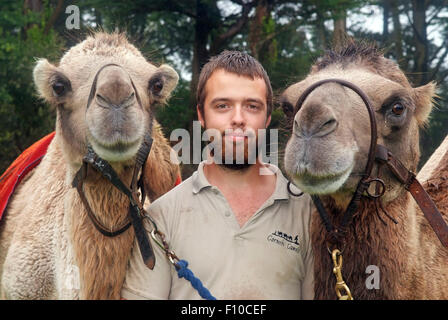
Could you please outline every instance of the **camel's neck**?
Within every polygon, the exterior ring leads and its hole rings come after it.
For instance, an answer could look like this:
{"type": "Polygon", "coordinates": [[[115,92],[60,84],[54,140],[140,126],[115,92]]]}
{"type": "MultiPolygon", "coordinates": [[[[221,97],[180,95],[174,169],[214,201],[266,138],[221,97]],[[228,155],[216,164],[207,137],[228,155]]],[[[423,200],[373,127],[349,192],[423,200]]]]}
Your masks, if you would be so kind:
{"type": "MultiPolygon", "coordinates": [[[[120,289],[124,279],[126,267],[133,243],[134,233],[132,227],[122,234],[115,237],[107,237],[101,234],[94,226],[76,190],[73,189],[73,202],[71,206],[71,234],[76,262],[80,270],[81,288],[80,297],[84,299],[120,299],[120,289]]],[[[96,218],[107,228],[115,230],[128,219],[129,199],[108,181],[93,170],[89,169],[83,188],[86,199],[96,218]]],[[[129,187],[132,175],[132,169],[121,171],[120,178],[129,187]]]]}
{"type": "MultiPolygon", "coordinates": [[[[342,272],[346,282],[353,294],[355,299],[384,299],[397,298],[398,282],[397,278],[406,268],[404,259],[408,250],[408,244],[404,241],[409,230],[410,219],[407,215],[407,211],[408,196],[406,192],[402,192],[399,197],[383,206],[389,214],[398,222],[397,226],[383,214],[382,219],[386,222],[387,226],[378,218],[373,201],[369,199],[363,199],[360,204],[359,209],[348,229],[345,248],[339,248],[343,253],[343,263],[342,272]],[[367,289],[366,281],[372,286],[378,285],[377,288],[367,289]],[[368,278],[373,269],[378,278],[372,277],[368,278]]],[[[312,237],[315,256],[315,276],[316,298],[325,299],[332,299],[336,298],[334,287],[336,280],[332,272],[333,268],[331,257],[328,252],[325,240],[326,231],[316,211],[313,216],[312,237]]],[[[329,215],[333,218],[333,223],[337,224],[343,213],[334,207],[334,202],[329,199],[323,199],[329,215]]]]}

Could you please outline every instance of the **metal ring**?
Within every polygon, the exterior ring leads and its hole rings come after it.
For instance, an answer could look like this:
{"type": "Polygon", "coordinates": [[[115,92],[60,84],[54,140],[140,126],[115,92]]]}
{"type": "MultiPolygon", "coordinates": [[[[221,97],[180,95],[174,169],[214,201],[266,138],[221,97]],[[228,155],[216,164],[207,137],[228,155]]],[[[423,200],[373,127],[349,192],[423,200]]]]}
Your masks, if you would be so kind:
{"type": "Polygon", "coordinates": [[[163,250],[166,251],[164,246],[158,241],[155,234],[156,230],[157,229],[153,229],[151,232],[151,236],[156,244],[163,250]]]}
{"type": "Polygon", "coordinates": [[[296,194],[292,192],[290,187],[291,183],[289,180],[287,184],[287,189],[290,194],[296,197],[299,197],[303,195],[305,193],[303,192],[298,193],[300,194],[296,194]]]}
{"type": "Polygon", "coordinates": [[[374,178],[367,181],[367,182],[369,185],[369,187],[366,188],[366,193],[367,193],[369,197],[374,199],[379,198],[383,196],[386,190],[385,184],[383,180],[378,178],[374,178]],[[381,192],[380,192],[377,194],[370,194],[369,189],[371,182],[375,182],[380,184],[381,188],[381,192]]]}
{"type": "Polygon", "coordinates": [[[345,242],[340,243],[342,244],[342,249],[339,250],[339,249],[335,247],[333,250],[330,249],[329,242],[328,240],[326,243],[327,250],[331,257],[334,249],[335,250],[336,248],[339,252],[339,255],[342,255],[344,253],[346,246],[345,242]]]}

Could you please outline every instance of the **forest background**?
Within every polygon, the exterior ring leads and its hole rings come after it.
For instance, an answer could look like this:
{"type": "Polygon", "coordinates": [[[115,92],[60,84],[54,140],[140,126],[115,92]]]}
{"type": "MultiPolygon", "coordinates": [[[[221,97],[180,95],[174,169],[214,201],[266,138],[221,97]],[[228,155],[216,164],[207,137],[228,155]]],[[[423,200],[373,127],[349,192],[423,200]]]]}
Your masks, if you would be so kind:
{"type": "MultiPolygon", "coordinates": [[[[196,119],[195,94],[200,69],[210,58],[225,49],[238,49],[249,53],[261,62],[269,74],[274,91],[278,95],[289,85],[304,78],[317,58],[347,35],[375,42],[384,50],[385,56],[397,62],[415,87],[434,80],[438,85],[437,109],[433,111],[428,127],[421,133],[422,159],[423,164],[448,133],[448,0],[442,0],[369,0],[315,0],[297,1],[275,0],[145,0],[123,1],[97,0],[68,1],[60,0],[31,0],[17,1],[1,0],[0,5],[0,174],[24,150],[34,142],[54,130],[55,112],[37,97],[32,78],[32,71],[37,57],[44,57],[56,63],[64,52],[94,30],[125,31],[131,42],[138,47],[149,61],[156,64],[167,63],[172,65],[182,77],[167,107],[158,109],[156,117],[163,127],[167,138],[175,128],[192,129],[192,121],[196,119]],[[74,4],[80,11],[79,28],[67,29],[67,22],[73,12],[66,9],[74,4]]],[[[276,105],[270,128],[284,128],[282,110],[276,105]]],[[[282,130],[280,136],[280,153],[289,133],[282,130]]],[[[183,178],[188,177],[195,167],[183,165],[183,178]]]]}

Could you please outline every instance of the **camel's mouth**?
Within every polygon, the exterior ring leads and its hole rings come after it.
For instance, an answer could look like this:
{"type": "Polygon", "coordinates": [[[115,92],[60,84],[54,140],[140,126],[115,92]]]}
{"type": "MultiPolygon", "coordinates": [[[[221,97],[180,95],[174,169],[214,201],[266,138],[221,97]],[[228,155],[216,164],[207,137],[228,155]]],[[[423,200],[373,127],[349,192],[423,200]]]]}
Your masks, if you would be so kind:
{"type": "Polygon", "coordinates": [[[312,194],[331,194],[337,192],[344,186],[344,188],[349,187],[346,183],[350,184],[353,182],[347,182],[355,167],[357,167],[356,155],[358,149],[356,144],[344,144],[328,137],[316,139],[303,139],[293,135],[287,145],[285,151],[285,169],[287,173],[298,187],[303,191],[312,194]]]}
{"type": "Polygon", "coordinates": [[[345,170],[345,171],[323,175],[319,175],[313,174],[308,171],[292,174],[292,178],[294,182],[301,190],[310,194],[330,194],[335,192],[340,189],[349,177],[353,169],[353,164],[345,170]]]}
{"type": "Polygon", "coordinates": [[[129,160],[134,157],[137,153],[140,146],[142,142],[143,138],[140,138],[130,142],[121,140],[111,143],[107,143],[101,142],[96,139],[91,135],[89,138],[89,142],[96,153],[102,158],[107,161],[116,162],[121,162],[129,160]]]}
{"type": "Polygon", "coordinates": [[[127,161],[133,158],[137,152],[143,140],[147,128],[146,121],[148,117],[139,107],[134,104],[125,108],[104,108],[94,104],[87,110],[86,119],[88,132],[87,137],[88,141],[98,155],[106,161],[119,162],[127,161]]]}

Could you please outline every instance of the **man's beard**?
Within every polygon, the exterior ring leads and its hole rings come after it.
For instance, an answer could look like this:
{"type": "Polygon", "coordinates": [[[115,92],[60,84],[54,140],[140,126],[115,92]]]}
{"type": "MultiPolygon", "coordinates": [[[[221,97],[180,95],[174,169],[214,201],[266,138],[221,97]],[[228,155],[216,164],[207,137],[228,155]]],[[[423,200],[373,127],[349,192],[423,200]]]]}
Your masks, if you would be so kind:
{"type": "Polygon", "coordinates": [[[243,141],[238,143],[234,141],[230,142],[225,137],[225,132],[220,132],[220,141],[221,139],[220,147],[221,153],[219,161],[217,161],[215,153],[214,155],[215,148],[211,148],[210,154],[214,159],[216,164],[226,169],[237,171],[242,171],[246,170],[255,164],[259,154],[258,137],[253,133],[248,133],[248,136],[243,141]],[[231,156],[227,155],[226,150],[226,146],[232,149],[231,156]],[[254,152],[249,153],[249,146],[251,146],[254,152]],[[255,143],[254,147],[251,145],[255,143]]]}
{"type": "Polygon", "coordinates": [[[228,169],[234,171],[244,171],[251,167],[253,164],[246,163],[240,164],[238,164],[234,163],[230,164],[225,163],[223,164],[218,165],[226,169],[228,169]]]}

